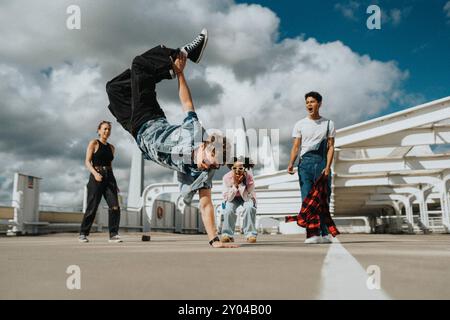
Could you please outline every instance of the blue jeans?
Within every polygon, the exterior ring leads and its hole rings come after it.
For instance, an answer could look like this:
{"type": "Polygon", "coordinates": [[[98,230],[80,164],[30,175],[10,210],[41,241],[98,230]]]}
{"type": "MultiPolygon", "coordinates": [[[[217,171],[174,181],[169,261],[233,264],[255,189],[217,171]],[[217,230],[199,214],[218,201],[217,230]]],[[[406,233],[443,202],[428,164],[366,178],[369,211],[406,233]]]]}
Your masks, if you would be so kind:
{"type": "Polygon", "coordinates": [[[224,220],[222,228],[222,234],[227,236],[233,237],[235,228],[237,215],[236,214],[236,210],[241,204],[244,208],[243,231],[246,238],[257,235],[256,226],[256,209],[254,205],[253,200],[244,201],[241,197],[237,197],[231,201],[227,201],[226,204],[224,214],[224,220]]]}
{"type": "MultiPolygon", "coordinates": [[[[306,153],[302,158],[298,166],[298,170],[299,180],[301,191],[302,201],[306,198],[316,180],[319,178],[322,172],[326,166],[326,159],[319,154],[313,153],[306,153]]],[[[328,235],[328,230],[323,218],[321,214],[320,217],[321,235],[324,236],[328,235]]],[[[330,198],[331,180],[329,177],[328,182],[328,202],[330,198]]]]}

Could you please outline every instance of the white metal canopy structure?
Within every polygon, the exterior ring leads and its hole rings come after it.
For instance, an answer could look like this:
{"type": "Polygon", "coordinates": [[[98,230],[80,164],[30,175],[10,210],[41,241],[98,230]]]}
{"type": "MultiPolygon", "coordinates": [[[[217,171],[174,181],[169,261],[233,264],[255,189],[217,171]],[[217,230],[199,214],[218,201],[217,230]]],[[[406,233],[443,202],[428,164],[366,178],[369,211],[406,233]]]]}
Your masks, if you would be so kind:
{"type": "Polygon", "coordinates": [[[407,220],[413,226],[413,204],[418,205],[421,224],[426,228],[430,227],[429,203],[436,203],[439,210],[434,211],[440,224],[449,229],[450,152],[433,152],[431,146],[450,144],[450,97],[431,102],[338,130],[336,138],[336,153],[334,165],[333,193],[331,202],[332,210],[338,215],[361,215],[368,214],[376,208],[391,207],[399,216],[403,207],[407,220]]]}
{"type": "MultiPolygon", "coordinates": [[[[450,186],[450,148],[443,147],[435,149],[436,145],[450,145],[450,97],[441,99],[341,129],[337,131],[335,146],[336,150],[333,166],[333,177],[330,210],[336,216],[369,216],[378,215],[381,210],[393,212],[399,219],[403,215],[411,227],[418,223],[423,230],[437,226],[449,232],[450,228],[449,214],[450,210],[449,190],[450,186]],[[419,221],[415,221],[413,216],[415,212],[419,212],[419,221]]],[[[301,202],[297,175],[289,175],[286,170],[277,171],[268,166],[262,170],[263,174],[255,175],[255,180],[258,203],[257,215],[282,216],[296,214],[299,210],[301,202]]],[[[146,214],[150,219],[154,201],[163,193],[176,193],[176,183],[150,185],[145,190],[136,209],[145,207],[146,214]]],[[[221,181],[215,181],[213,189],[213,202],[220,212],[221,192],[221,181]]],[[[141,165],[132,166],[132,172],[142,172],[141,165]]],[[[138,191],[135,187],[130,186],[130,190],[138,191]]]]}

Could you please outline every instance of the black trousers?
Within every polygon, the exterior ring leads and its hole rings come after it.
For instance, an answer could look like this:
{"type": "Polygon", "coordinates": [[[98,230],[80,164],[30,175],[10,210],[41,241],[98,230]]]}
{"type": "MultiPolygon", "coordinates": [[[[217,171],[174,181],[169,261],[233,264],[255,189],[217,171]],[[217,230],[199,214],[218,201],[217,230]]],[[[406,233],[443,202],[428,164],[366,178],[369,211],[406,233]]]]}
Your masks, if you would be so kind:
{"type": "Polygon", "coordinates": [[[172,64],[179,52],[179,49],[170,49],[161,45],[147,51],[144,54],[134,57],[131,68],[126,70],[111,80],[106,85],[106,89],[110,103],[108,107],[111,112],[120,124],[136,138],[139,128],[147,121],[161,117],[166,117],[157,100],[156,88],[156,84],[164,79],[173,79],[170,71],[172,68],[172,64]]]}
{"type": "Polygon", "coordinates": [[[119,230],[120,218],[120,210],[118,198],[118,190],[116,180],[112,170],[102,170],[98,172],[103,176],[103,180],[100,182],[96,181],[93,175],[91,173],[87,187],[88,191],[87,200],[87,207],[82,222],[80,230],[80,234],[88,236],[95,218],[98,207],[103,195],[109,207],[109,229],[110,237],[117,235],[119,230]]]}

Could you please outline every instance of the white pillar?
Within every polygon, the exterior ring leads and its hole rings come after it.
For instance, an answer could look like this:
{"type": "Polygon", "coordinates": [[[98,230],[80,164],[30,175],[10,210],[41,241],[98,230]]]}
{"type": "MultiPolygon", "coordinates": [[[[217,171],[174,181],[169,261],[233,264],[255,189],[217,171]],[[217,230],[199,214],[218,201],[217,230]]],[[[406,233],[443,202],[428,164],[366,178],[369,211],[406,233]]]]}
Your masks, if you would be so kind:
{"type": "Polygon", "coordinates": [[[23,231],[23,221],[24,223],[23,210],[24,205],[23,202],[23,193],[21,190],[17,190],[16,185],[17,187],[18,175],[16,172],[15,176],[14,185],[14,190],[12,202],[12,206],[14,209],[14,217],[13,219],[15,224],[11,230],[7,231],[15,235],[23,231]]]}
{"type": "Polygon", "coordinates": [[[234,139],[236,146],[235,151],[235,155],[236,157],[243,156],[250,156],[249,153],[249,146],[245,121],[246,120],[242,117],[236,117],[235,120],[235,124],[234,139]]]}
{"type": "Polygon", "coordinates": [[[428,228],[429,226],[429,218],[428,214],[427,205],[425,201],[424,201],[422,197],[419,201],[420,219],[424,226],[428,228]]]}
{"type": "Polygon", "coordinates": [[[449,233],[450,231],[450,194],[448,190],[445,195],[446,205],[446,215],[445,220],[447,224],[447,229],[449,233]]]}
{"type": "Polygon", "coordinates": [[[448,228],[450,227],[449,214],[449,201],[447,191],[446,193],[444,189],[444,193],[443,191],[440,196],[440,200],[442,215],[442,224],[448,228]]]}
{"type": "Polygon", "coordinates": [[[271,142],[269,136],[265,135],[267,136],[263,136],[262,141],[262,145],[260,151],[259,158],[263,163],[263,168],[260,174],[270,174],[275,173],[277,168],[276,167],[275,160],[273,155],[271,142]]]}
{"type": "Polygon", "coordinates": [[[414,226],[414,222],[413,215],[412,205],[410,201],[406,201],[405,203],[404,201],[406,215],[408,222],[413,226],[414,226]]]}
{"type": "Polygon", "coordinates": [[[444,186],[444,197],[446,204],[445,209],[446,207],[446,221],[450,230],[450,180],[447,180],[444,186]]]}
{"type": "Polygon", "coordinates": [[[401,209],[398,201],[395,201],[393,204],[392,208],[393,208],[397,218],[396,221],[396,230],[400,232],[402,228],[403,220],[402,216],[401,215],[401,209]]]}
{"type": "Polygon", "coordinates": [[[432,187],[430,187],[417,193],[417,199],[419,203],[420,215],[420,220],[427,229],[430,225],[429,216],[428,212],[427,201],[428,196],[430,195],[432,191],[432,187]]]}
{"type": "Polygon", "coordinates": [[[443,225],[447,228],[448,231],[450,231],[450,201],[449,194],[450,184],[450,180],[446,180],[448,181],[443,181],[441,190],[440,199],[442,215],[442,221],[443,225]]]}

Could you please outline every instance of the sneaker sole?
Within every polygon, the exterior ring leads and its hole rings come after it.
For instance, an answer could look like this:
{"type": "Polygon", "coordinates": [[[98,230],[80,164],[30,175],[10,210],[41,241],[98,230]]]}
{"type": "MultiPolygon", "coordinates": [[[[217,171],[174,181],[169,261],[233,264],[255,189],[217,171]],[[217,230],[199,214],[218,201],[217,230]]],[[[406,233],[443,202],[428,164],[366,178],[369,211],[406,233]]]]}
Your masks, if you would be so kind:
{"type": "Polygon", "coordinates": [[[202,58],[203,54],[208,42],[208,32],[206,32],[205,35],[205,41],[203,46],[201,50],[198,58],[195,62],[197,64],[199,63],[202,58]]]}
{"type": "Polygon", "coordinates": [[[313,242],[303,242],[306,244],[320,244],[323,242],[315,241],[313,242]]]}

